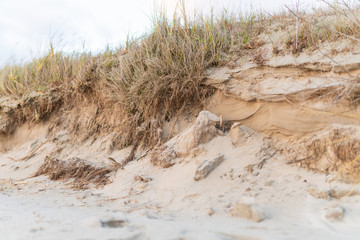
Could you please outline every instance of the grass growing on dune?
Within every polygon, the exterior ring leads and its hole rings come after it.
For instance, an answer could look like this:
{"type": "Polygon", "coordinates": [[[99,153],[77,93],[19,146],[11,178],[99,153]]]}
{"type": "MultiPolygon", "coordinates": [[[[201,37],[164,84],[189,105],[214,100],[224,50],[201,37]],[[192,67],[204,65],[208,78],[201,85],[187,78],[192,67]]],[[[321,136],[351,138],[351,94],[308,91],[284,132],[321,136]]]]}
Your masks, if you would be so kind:
{"type": "MultiPolygon", "coordinates": [[[[272,33],[274,23],[280,23],[277,28],[287,33],[285,38],[273,44],[273,49],[278,48],[297,54],[308,48],[315,48],[323,41],[335,41],[339,38],[359,38],[360,24],[352,15],[346,16],[333,7],[332,17],[328,17],[329,13],[321,12],[306,15],[298,10],[266,17],[262,14],[251,14],[247,15],[231,14],[224,11],[222,15],[205,17],[200,15],[189,18],[183,5],[169,20],[164,13],[159,13],[154,16],[152,31],[140,39],[128,41],[124,47],[117,49],[109,49],[98,55],[82,53],[70,55],[55,51],[51,44],[47,54],[26,64],[17,66],[7,66],[0,70],[0,95],[25,96],[31,92],[49,93],[55,91],[64,98],[101,96],[97,101],[103,105],[110,101],[120,105],[121,111],[116,113],[124,120],[122,124],[124,141],[124,145],[133,144],[138,140],[150,146],[157,135],[152,129],[162,125],[164,121],[178,114],[190,104],[200,104],[213,90],[200,84],[205,77],[205,70],[210,67],[219,66],[247,54],[252,54],[272,33]],[[335,15],[342,16],[340,21],[335,15]]],[[[264,60],[264,56],[256,57],[264,60]]]]}
{"type": "MultiPolygon", "coordinates": [[[[67,55],[60,52],[55,52],[51,44],[48,54],[43,57],[21,66],[8,66],[1,69],[0,90],[1,95],[12,95],[21,96],[26,95],[30,92],[48,92],[55,89],[60,93],[68,93],[64,96],[69,97],[90,92],[84,89],[89,88],[98,95],[106,92],[104,98],[108,98],[121,104],[122,112],[118,113],[120,117],[128,119],[124,127],[129,138],[152,139],[143,134],[136,128],[142,125],[142,132],[147,132],[153,123],[160,125],[167,119],[177,114],[189,104],[200,103],[207,95],[211,93],[211,89],[201,86],[201,82],[204,78],[204,72],[207,68],[221,65],[229,60],[228,54],[237,53],[258,35],[263,28],[255,15],[240,18],[226,13],[219,17],[203,17],[199,16],[194,20],[188,20],[183,7],[180,16],[175,14],[171,20],[167,19],[164,13],[157,14],[153,21],[153,27],[152,32],[140,39],[127,42],[125,47],[114,50],[110,49],[101,54],[94,56],[85,54],[67,55]]],[[[125,141],[130,144],[134,141],[125,141]]]]}

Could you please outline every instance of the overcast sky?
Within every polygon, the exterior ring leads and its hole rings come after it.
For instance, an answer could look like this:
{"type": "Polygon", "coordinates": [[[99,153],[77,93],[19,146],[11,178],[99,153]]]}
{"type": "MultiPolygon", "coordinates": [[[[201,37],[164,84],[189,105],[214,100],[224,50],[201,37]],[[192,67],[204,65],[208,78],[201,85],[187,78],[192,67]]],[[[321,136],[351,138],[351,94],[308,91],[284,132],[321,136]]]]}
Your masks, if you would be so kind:
{"type": "MultiPolygon", "coordinates": [[[[153,0],[0,0],[0,65],[27,60],[39,56],[53,39],[56,48],[71,51],[85,49],[94,53],[104,49],[107,45],[115,47],[126,40],[127,35],[134,36],[139,36],[149,31],[151,24],[151,18],[155,5],[165,6],[168,12],[172,14],[176,5],[177,0],[157,0],[155,4],[153,0]]],[[[296,0],[186,0],[187,11],[196,11],[208,14],[213,7],[215,13],[225,9],[247,11],[251,9],[263,9],[269,12],[282,9],[284,5],[294,6],[296,0]]],[[[319,0],[301,0],[302,6],[309,8],[319,5],[319,0]]]]}

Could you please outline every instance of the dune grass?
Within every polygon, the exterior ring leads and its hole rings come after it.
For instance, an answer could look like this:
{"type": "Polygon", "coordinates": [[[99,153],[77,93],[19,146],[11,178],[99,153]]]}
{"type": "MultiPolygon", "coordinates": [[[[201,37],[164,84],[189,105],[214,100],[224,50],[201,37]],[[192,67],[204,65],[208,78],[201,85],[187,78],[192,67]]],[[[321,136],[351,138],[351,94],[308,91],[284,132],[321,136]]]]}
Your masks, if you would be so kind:
{"type": "Polygon", "coordinates": [[[330,3],[331,8],[327,11],[319,10],[312,14],[290,9],[282,14],[268,15],[260,13],[244,15],[225,12],[219,16],[204,16],[200,15],[189,17],[186,13],[184,5],[169,20],[163,12],[155,14],[151,32],[139,39],[126,42],[125,46],[115,49],[109,49],[97,55],[85,53],[67,54],[55,50],[51,43],[48,51],[44,56],[23,65],[7,66],[0,70],[0,96],[7,95],[21,97],[33,92],[47,93],[53,90],[63,97],[70,98],[78,94],[84,97],[93,97],[93,92],[121,105],[119,116],[125,119],[123,128],[127,133],[127,144],[134,144],[135,139],[141,139],[149,144],[156,134],[150,132],[155,122],[158,127],[165,121],[180,113],[190,104],[201,104],[204,99],[212,93],[213,89],[200,84],[205,77],[205,70],[211,67],[220,66],[246,55],[253,55],[256,63],[263,64],[266,58],[265,53],[256,52],[265,42],[271,41],[273,49],[281,49],[292,54],[298,54],[305,49],[314,49],[325,41],[336,41],[340,38],[360,39],[360,23],[354,10],[347,5],[338,6],[330,3]],[[286,31],[286,37],[275,43],[271,39],[272,31],[286,31]]]}

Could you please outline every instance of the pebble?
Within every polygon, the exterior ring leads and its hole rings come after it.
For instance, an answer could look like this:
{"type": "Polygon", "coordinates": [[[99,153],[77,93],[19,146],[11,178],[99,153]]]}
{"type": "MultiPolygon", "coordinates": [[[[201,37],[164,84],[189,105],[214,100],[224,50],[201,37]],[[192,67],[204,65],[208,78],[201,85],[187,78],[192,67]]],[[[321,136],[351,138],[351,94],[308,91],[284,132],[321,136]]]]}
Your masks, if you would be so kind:
{"type": "Polygon", "coordinates": [[[344,216],[344,208],[343,208],[339,206],[335,206],[337,207],[332,207],[325,210],[325,218],[330,221],[334,222],[335,221],[342,221],[344,216]]]}
{"type": "Polygon", "coordinates": [[[208,215],[211,216],[215,214],[215,210],[212,208],[211,207],[208,211],[208,215]]]}
{"type": "Polygon", "coordinates": [[[252,220],[256,222],[260,222],[264,220],[265,219],[264,215],[262,211],[256,207],[245,203],[236,203],[229,211],[232,216],[234,217],[238,217],[247,219],[252,220]]]}

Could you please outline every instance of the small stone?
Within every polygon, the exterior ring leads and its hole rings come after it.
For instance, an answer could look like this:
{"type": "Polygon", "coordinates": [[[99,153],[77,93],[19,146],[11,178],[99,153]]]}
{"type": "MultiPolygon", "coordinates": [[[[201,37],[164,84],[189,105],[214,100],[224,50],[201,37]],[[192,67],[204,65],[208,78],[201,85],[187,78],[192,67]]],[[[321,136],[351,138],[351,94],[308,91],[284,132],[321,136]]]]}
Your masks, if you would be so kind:
{"type": "Polygon", "coordinates": [[[242,125],[239,123],[234,123],[231,128],[229,132],[229,135],[231,139],[233,146],[238,147],[244,145],[248,139],[249,138],[256,133],[255,131],[250,128],[247,127],[242,125]]]}
{"type": "Polygon", "coordinates": [[[93,195],[91,191],[86,191],[83,195],[83,199],[91,197],[93,195]]]}
{"type": "Polygon", "coordinates": [[[110,219],[112,220],[100,220],[101,226],[101,227],[106,228],[121,228],[127,225],[127,222],[124,220],[110,219]]]}
{"type": "Polygon", "coordinates": [[[273,186],[274,185],[274,181],[272,180],[265,182],[264,186],[273,186]]]}
{"type": "Polygon", "coordinates": [[[195,180],[197,181],[205,179],[214,169],[222,163],[224,159],[224,155],[220,155],[210,160],[207,160],[201,163],[197,168],[194,179],[195,180]]]}
{"type": "Polygon", "coordinates": [[[197,120],[196,118],[196,122],[209,121],[215,123],[220,122],[220,118],[216,115],[210,112],[211,111],[204,110],[202,111],[198,114],[197,120]]]}
{"type": "Polygon", "coordinates": [[[254,206],[250,206],[249,204],[241,203],[236,203],[233,208],[230,209],[230,214],[234,217],[238,217],[247,219],[252,220],[256,222],[260,222],[264,220],[264,215],[259,209],[254,206]]]}
{"type": "Polygon", "coordinates": [[[232,204],[230,203],[229,203],[225,205],[225,208],[230,208],[232,204]]]}
{"type": "Polygon", "coordinates": [[[212,208],[210,208],[208,212],[208,215],[211,216],[215,214],[215,210],[212,208]]]}
{"type": "Polygon", "coordinates": [[[342,207],[338,206],[334,207],[333,207],[326,209],[325,216],[326,219],[333,222],[336,221],[342,221],[343,219],[344,213],[344,209],[342,207]]]}

